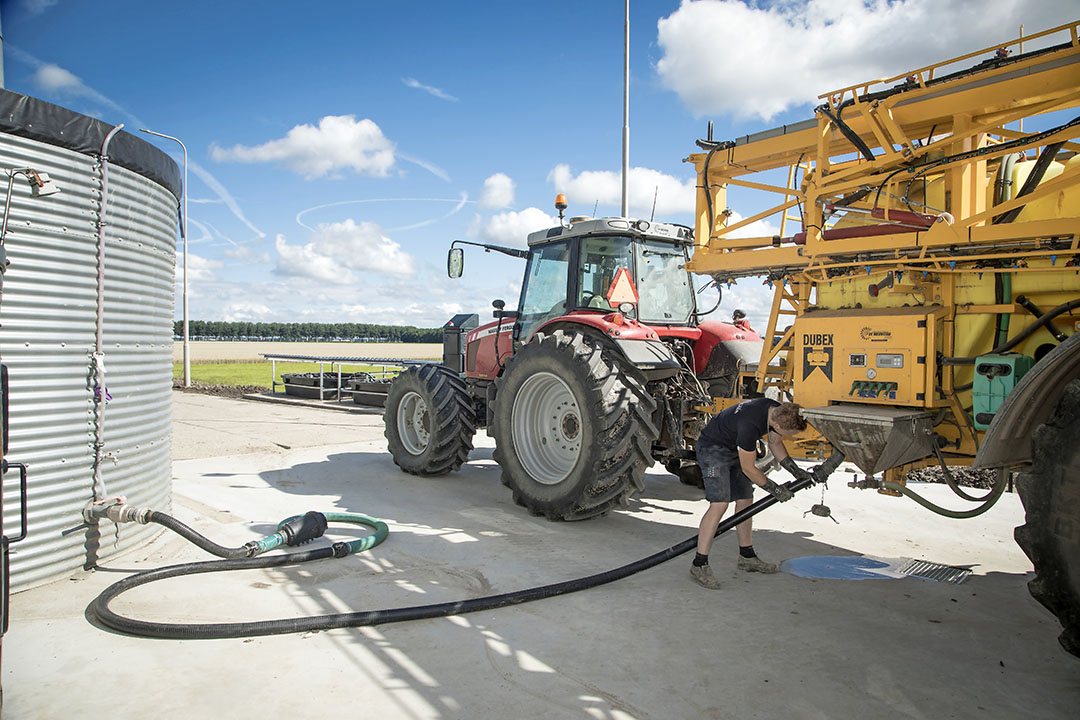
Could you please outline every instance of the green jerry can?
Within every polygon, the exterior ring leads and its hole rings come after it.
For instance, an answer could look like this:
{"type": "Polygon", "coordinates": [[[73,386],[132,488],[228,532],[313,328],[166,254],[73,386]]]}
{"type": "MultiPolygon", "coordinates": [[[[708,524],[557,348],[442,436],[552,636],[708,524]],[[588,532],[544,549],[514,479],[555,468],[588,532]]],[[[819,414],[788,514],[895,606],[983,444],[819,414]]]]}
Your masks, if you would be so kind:
{"type": "Polygon", "coordinates": [[[1006,398],[1026,372],[1034,365],[1034,358],[1019,353],[986,354],[977,358],[975,364],[975,374],[973,384],[973,404],[974,424],[977,429],[984,430],[988,428],[996,413],[1006,398]]]}

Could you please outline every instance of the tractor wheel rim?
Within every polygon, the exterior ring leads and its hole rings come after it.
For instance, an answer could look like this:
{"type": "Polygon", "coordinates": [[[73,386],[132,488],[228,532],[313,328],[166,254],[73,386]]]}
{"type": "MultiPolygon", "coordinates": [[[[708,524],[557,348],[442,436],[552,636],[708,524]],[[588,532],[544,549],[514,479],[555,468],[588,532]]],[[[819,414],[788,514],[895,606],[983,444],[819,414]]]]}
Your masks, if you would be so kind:
{"type": "Polygon", "coordinates": [[[514,446],[525,470],[537,483],[553,486],[564,480],[574,468],[580,455],[583,432],[580,408],[568,385],[556,375],[543,372],[530,377],[522,386],[515,400],[512,413],[512,425],[514,446]]]}
{"type": "Polygon", "coordinates": [[[417,392],[408,392],[403,397],[399,405],[397,415],[397,422],[398,434],[405,449],[412,455],[420,455],[427,449],[430,439],[430,416],[427,403],[417,392]]]}

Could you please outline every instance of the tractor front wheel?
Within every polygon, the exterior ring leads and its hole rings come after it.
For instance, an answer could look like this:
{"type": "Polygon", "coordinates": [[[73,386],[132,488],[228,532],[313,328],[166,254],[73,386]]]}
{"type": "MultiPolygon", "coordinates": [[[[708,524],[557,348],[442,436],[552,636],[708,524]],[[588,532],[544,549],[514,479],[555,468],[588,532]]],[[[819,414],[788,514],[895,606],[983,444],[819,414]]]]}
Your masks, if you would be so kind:
{"type": "Polygon", "coordinates": [[[425,476],[441,475],[457,469],[467,460],[475,430],[475,417],[472,403],[461,378],[446,367],[433,364],[410,368],[395,379],[387,395],[384,414],[385,436],[394,461],[405,472],[425,476]]]}
{"type": "Polygon", "coordinates": [[[1015,528],[1015,539],[1034,564],[1036,576],[1029,584],[1030,594],[1057,616],[1064,630],[1059,637],[1060,644],[1070,653],[1080,656],[1080,380],[1074,380],[1067,385],[1055,410],[1047,422],[1036,429],[1032,439],[1033,463],[1031,470],[1018,476],[1017,488],[1026,512],[1026,524],[1015,528]]]}
{"type": "Polygon", "coordinates": [[[502,482],[513,490],[514,501],[535,513],[553,520],[576,520],[599,516],[643,486],[644,470],[652,464],[651,447],[658,433],[651,419],[656,404],[630,369],[622,366],[620,360],[606,356],[599,343],[576,333],[557,331],[549,337],[539,334],[512,357],[498,381],[491,433],[496,442],[494,457],[502,469],[502,482]]]}

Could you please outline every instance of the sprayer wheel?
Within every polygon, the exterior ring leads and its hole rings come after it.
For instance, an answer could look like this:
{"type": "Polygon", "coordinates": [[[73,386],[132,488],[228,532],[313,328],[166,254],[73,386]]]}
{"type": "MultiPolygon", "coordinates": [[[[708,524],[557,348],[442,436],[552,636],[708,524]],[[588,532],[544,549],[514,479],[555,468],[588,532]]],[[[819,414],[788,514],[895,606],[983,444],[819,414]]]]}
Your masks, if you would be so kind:
{"type": "Polygon", "coordinates": [[[539,334],[512,357],[496,384],[497,391],[491,433],[497,443],[493,456],[502,469],[502,482],[512,489],[515,503],[552,520],[576,520],[599,516],[644,487],[643,474],[652,463],[651,447],[658,434],[651,418],[656,406],[635,369],[605,351],[598,342],[575,332],[557,331],[549,336],[539,334]]]}
{"type": "Polygon", "coordinates": [[[443,366],[432,364],[409,368],[394,380],[387,395],[384,414],[385,436],[394,461],[404,472],[425,476],[441,475],[457,469],[467,460],[475,430],[475,416],[471,400],[460,376],[443,366]]]}
{"type": "Polygon", "coordinates": [[[1029,472],[1019,474],[1016,485],[1026,512],[1026,524],[1015,529],[1015,539],[1034,564],[1036,576],[1028,585],[1031,595],[1056,615],[1064,629],[1058,640],[1068,652],[1080,657],[1080,380],[1074,380],[1067,385],[1055,410],[1046,423],[1035,430],[1032,440],[1033,465],[1029,472]]]}

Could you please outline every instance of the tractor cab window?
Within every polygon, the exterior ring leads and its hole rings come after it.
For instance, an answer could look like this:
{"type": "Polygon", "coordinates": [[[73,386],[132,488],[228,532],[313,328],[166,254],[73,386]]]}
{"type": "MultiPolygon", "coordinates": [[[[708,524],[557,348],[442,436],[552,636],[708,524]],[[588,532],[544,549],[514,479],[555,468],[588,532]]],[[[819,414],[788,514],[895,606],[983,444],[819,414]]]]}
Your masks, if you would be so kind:
{"type": "Polygon", "coordinates": [[[566,313],[567,284],[570,254],[568,243],[562,242],[533,248],[530,252],[520,306],[518,337],[522,339],[527,338],[534,328],[549,319],[557,317],[566,313]]]}
{"type": "Polygon", "coordinates": [[[688,260],[684,249],[680,246],[654,241],[645,241],[637,244],[637,289],[639,294],[638,319],[642,322],[654,324],[687,324],[694,309],[694,293],[686,267],[688,260]]]}
{"type": "Polygon", "coordinates": [[[631,240],[627,237],[608,236],[586,238],[581,242],[580,255],[581,260],[576,307],[598,309],[610,312],[613,308],[607,298],[619,269],[625,269],[632,274],[631,240]]]}

